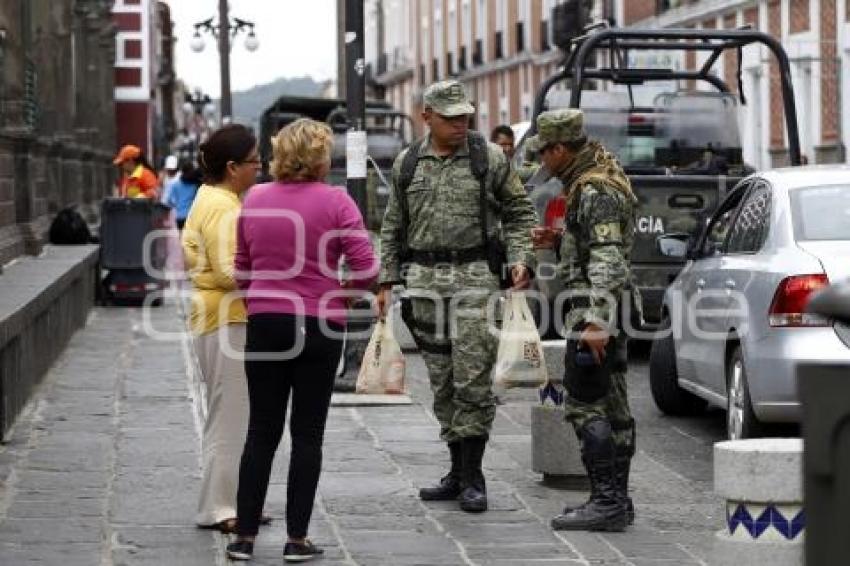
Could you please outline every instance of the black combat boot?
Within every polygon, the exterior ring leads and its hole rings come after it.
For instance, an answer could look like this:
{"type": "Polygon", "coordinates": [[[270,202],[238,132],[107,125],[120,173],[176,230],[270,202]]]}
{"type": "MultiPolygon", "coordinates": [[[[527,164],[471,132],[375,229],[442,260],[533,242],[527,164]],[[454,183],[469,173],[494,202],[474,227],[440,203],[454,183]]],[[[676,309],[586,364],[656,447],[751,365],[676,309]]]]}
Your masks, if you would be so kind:
{"type": "Polygon", "coordinates": [[[632,499],[628,494],[628,488],[630,469],[630,465],[631,457],[618,455],[615,460],[615,471],[618,494],[625,507],[627,522],[630,525],[634,523],[635,512],[632,499]]]}
{"type": "Polygon", "coordinates": [[[420,499],[427,501],[434,501],[455,500],[461,494],[462,466],[461,442],[457,441],[448,443],[451,459],[451,468],[448,474],[442,478],[436,486],[431,487],[421,488],[419,492],[420,499]]]}
{"type": "MultiPolygon", "coordinates": [[[[617,456],[615,463],[615,471],[619,495],[625,506],[626,511],[627,523],[630,525],[634,523],[634,511],[633,502],[630,496],[628,496],[628,487],[630,464],[631,457],[625,457],[617,456]]],[[[583,508],[590,504],[592,499],[590,497],[586,502],[576,507],[565,506],[561,514],[565,515],[583,508]]],[[[587,464],[584,457],[581,458],[587,469],[587,464]]]]}
{"type": "Polygon", "coordinates": [[[551,522],[552,528],[556,530],[624,531],[627,523],[625,507],[619,493],[615,468],[615,450],[611,433],[610,423],[602,419],[594,419],[587,424],[582,431],[582,459],[587,470],[591,485],[590,499],[586,504],[555,517],[551,522]]]}
{"type": "Polygon", "coordinates": [[[488,506],[486,491],[486,485],[482,469],[482,462],[487,440],[486,436],[465,438],[462,441],[462,459],[463,463],[462,482],[462,491],[458,499],[462,511],[473,513],[486,511],[488,506]]]}

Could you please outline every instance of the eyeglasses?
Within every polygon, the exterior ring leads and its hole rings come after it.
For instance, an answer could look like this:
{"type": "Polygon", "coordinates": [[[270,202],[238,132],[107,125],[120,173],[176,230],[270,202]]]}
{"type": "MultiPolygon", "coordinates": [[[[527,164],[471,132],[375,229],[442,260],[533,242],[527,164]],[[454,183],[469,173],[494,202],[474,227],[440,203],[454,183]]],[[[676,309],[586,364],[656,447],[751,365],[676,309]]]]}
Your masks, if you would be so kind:
{"type": "Polygon", "coordinates": [[[239,164],[251,164],[258,165],[262,162],[259,158],[255,158],[251,159],[247,159],[239,162],[239,164]]]}

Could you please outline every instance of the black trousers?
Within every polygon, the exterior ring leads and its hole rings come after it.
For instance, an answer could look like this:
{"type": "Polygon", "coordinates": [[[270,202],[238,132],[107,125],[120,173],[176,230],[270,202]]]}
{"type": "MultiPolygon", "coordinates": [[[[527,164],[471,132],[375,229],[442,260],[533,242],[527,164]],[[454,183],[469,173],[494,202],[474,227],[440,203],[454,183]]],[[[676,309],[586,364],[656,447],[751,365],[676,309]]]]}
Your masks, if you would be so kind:
{"type": "Polygon", "coordinates": [[[290,423],[291,449],[287,491],[286,516],[288,535],[293,538],[306,537],[321,469],[323,436],[332,393],[336,369],[341,355],[343,326],[330,322],[324,322],[338,334],[335,338],[322,332],[317,318],[271,313],[262,313],[248,316],[245,365],[248,383],[250,412],[248,432],[241,460],[237,498],[238,535],[256,536],[268,487],[274,456],[282,436],[288,401],[292,398],[290,423]],[[281,352],[298,352],[289,359],[252,359],[259,355],[281,357],[281,352]]]}

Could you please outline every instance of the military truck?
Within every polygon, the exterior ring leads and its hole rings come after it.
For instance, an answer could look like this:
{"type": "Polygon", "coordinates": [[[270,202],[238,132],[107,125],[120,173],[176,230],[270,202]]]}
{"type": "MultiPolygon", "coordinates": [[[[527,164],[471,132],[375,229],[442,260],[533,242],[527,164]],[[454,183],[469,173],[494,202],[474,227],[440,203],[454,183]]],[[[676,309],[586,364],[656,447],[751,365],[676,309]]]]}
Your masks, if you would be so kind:
{"type": "MultiPolygon", "coordinates": [[[[367,201],[366,223],[369,230],[378,231],[389,193],[387,182],[394,158],[411,140],[413,133],[413,124],[409,116],[394,109],[386,101],[367,101],[365,128],[368,142],[367,201]]],[[[349,127],[345,100],[333,98],[282,96],[263,112],[260,121],[260,130],[259,150],[262,167],[261,179],[269,180],[269,165],[272,158],[271,138],[280,128],[299,118],[305,117],[328,123],[334,133],[334,146],[330,173],[327,180],[329,184],[346,186],[345,134],[349,127]]]]}
{"type": "MultiPolygon", "coordinates": [[[[643,303],[644,319],[633,324],[650,331],[660,322],[663,292],[685,263],[662,255],[655,244],[658,236],[665,233],[684,233],[696,239],[710,214],[723,198],[753,168],[744,163],[737,113],[745,97],[731,92],[729,85],[711,70],[727,49],[738,54],[737,93],[744,93],[740,65],[742,48],[761,43],[775,58],[779,72],[791,165],[800,165],[800,149],[788,58],[780,43],[769,35],[747,28],[729,30],[656,29],[652,30],[610,28],[598,23],[572,41],[572,46],[561,70],[543,82],[536,95],[533,118],[544,110],[568,107],[584,109],[588,135],[599,140],[615,154],[628,175],[639,200],[632,260],[634,278],[643,303]],[[684,53],[697,51],[708,55],[698,70],[684,70],[684,53]],[[678,89],[679,81],[689,84],[709,84],[712,90],[678,89]],[[667,54],[679,52],[679,60],[667,54]]],[[[560,181],[541,168],[527,178],[526,185],[542,225],[562,228],[567,208],[560,181]]],[[[555,300],[562,288],[554,275],[555,251],[538,249],[538,289],[549,300],[548,309],[537,308],[538,313],[548,311],[549,320],[539,321],[550,336],[563,319],[561,305],[555,300]]],[[[534,171],[536,157],[525,151],[524,142],[535,130],[534,118],[517,151],[515,164],[519,170],[534,171]]]]}

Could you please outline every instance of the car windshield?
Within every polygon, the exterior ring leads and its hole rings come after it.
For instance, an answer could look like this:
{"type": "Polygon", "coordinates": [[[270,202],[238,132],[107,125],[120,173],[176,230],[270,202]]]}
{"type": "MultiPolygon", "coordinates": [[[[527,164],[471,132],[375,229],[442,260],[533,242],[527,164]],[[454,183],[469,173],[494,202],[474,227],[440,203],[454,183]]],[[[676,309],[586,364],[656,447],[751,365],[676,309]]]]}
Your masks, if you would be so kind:
{"type": "MultiPolygon", "coordinates": [[[[623,91],[596,91],[583,93],[581,107],[585,114],[585,127],[590,137],[595,138],[615,154],[625,168],[710,168],[705,152],[713,152],[730,162],[740,162],[741,146],[737,122],[737,103],[733,95],[710,92],[661,92],[635,86],[630,94],[623,91]]],[[[552,90],[547,97],[547,108],[552,109],[569,107],[570,90],[552,90]]]]}
{"type": "Polygon", "coordinates": [[[795,237],[797,241],[814,241],[850,240],[850,185],[831,185],[802,188],[791,191],[792,213],[795,237]]]}

